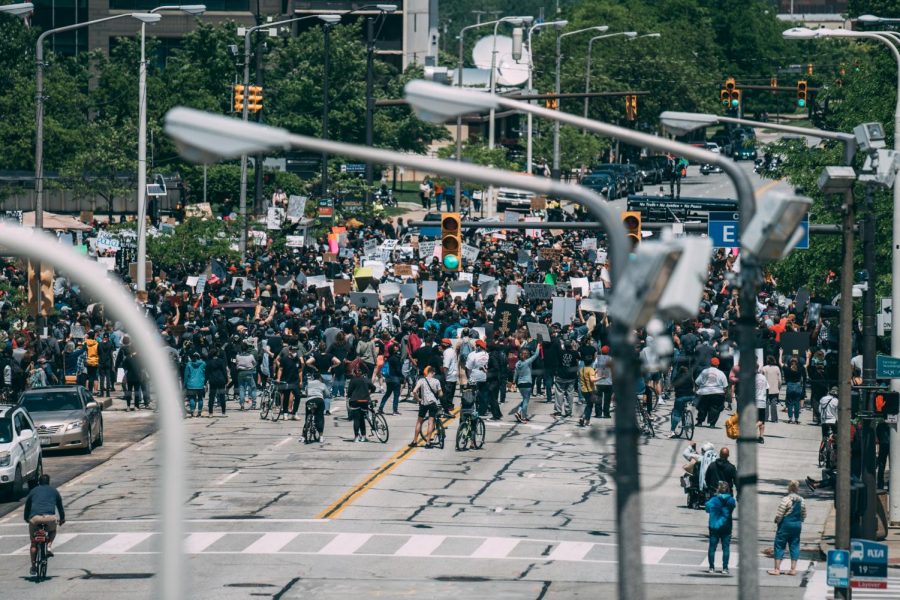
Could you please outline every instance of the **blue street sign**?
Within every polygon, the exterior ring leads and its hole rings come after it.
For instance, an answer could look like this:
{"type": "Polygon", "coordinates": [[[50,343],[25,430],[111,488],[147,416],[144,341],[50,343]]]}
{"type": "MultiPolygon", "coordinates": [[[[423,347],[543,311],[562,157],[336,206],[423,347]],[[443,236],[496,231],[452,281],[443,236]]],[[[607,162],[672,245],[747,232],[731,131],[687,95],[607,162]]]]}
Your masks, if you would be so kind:
{"type": "Polygon", "coordinates": [[[846,550],[829,550],[827,558],[827,568],[826,572],[827,578],[827,587],[847,588],[850,586],[849,573],[850,553],[846,550]]]}
{"type": "Polygon", "coordinates": [[[876,377],[879,379],[900,379],[900,358],[884,355],[876,355],[876,377]]]}
{"type": "Polygon", "coordinates": [[[850,569],[851,573],[851,587],[867,589],[887,589],[888,559],[888,545],[861,539],[852,539],[851,544],[850,569]]]}
{"type": "MultiPolygon", "coordinates": [[[[709,212],[708,225],[708,236],[711,240],[714,248],[740,248],[739,223],[739,212],[709,212]]],[[[809,222],[807,214],[801,224],[804,230],[804,234],[795,249],[809,249],[809,222]]]]}

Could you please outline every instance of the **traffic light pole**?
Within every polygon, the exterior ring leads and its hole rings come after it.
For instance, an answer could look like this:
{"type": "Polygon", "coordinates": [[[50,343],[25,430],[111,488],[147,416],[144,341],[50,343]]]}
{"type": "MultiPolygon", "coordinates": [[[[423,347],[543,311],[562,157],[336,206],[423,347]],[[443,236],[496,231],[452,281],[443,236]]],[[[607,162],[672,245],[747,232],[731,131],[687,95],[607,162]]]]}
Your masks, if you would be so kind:
{"type": "MultiPolygon", "coordinates": [[[[239,248],[242,263],[246,257],[248,233],[249,225],[247,211],[247,184],[248,156],[244,152],[241,156],[240,169],[239,214],[241,221],[241,233],[239,243],[239,248]]],[[[249,115],[249,90],[251,43],[251,35],[262,26],[258,25],[246,30],[244,38],[244,48],[243,77],[242,82],[243,86],[242,121],[248,121],[249,115]]],[[[256,168],[260,168],[257,163],[256,168]]]]}
{"type": "MultiPolygon", "coordinates": [[[[871,183],[865,186],[866,212],[863,224],[863,257],[868,285],[863,297],[863,383],[865,387],[877,386],[876,373],[876,343],[875,288],[876,274],[874,192],[871,183]]],[[[874,394],[867,390],[865,398],[869,415],[862,419],[861,455],[863,460],[862,481],[865,487],[866,498],[860,531],[861,535],[864,539],[875,540],[877,528],[877,492],[874,418],[870,415],[874,413],[874,394]]]]}

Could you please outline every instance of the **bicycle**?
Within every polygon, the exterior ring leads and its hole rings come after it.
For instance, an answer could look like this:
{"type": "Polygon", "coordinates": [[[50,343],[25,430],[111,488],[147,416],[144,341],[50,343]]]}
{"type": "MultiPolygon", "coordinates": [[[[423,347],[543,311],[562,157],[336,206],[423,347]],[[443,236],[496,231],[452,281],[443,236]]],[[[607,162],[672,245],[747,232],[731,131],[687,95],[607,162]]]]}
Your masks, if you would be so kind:
{"type": "Polygon", "coordinates": [[[370,402],[365,414],[365,418],[370,432],[374,434],[378,441],[384,444],[388,442],[389,438],[389,429],[387,421],[383,414],[377,412],[374,402],[370,402]]]}
{"type": "Polygon", "coordinates": [[[312,443],[320,441],[320,434],[315,423],[315,414],[316,406],[315,399],[308,399],[306,402],[306,413],[303,431],[304,443],[312,443]]]}
{"type": "Polygon", "coordinates": [[[279,394],[281,382],[272,381],[270,380],[267,384],[261,400],[260,413],[260,418],[264,420],[271,414],[271,418],[273,422],[277,422],[282,417],[283,409],[280,394],[279,394]]]}
{"type": "Polygon", "coordinates": [[[659,395],[656,391],[650,384],[645,387],[644,397],[643,399],[646,404],[646,408],[649,413],[655,411],[658,406],[660,399],[659,395]]]}
{"type": "Polygon", "coordinates": [[[676,426],[675,433],[676,437],[683,437],[688,440],[692,440],[694,435],[695,423],[693,412],[690,406],[686,405],[683,410],[680,422],[676,426]]]}
{"type": "Polygon", "coordinates": [[[832,469],[836,468],[836,441],[833,433],[829,433],[827,437],[823,438],[820,444],[818,455],[818,467],[826,469],[832,469]]]}
{"type": "Polygon", "coordinates": [[[648,437],[655,437],[656,433],[651,416],[645,405],[639,400],[638,404],[639,408],[639,411],[637,415],[637,422],[638,428],[642,434],[648,437]]]}
{"type": "Polygon", "coordinates": [[[32,538],[33,543],[36,545],[36,560],[35,564],[37,571],[34,580],[39,582],[47,579],[47,570],[48,564],[47,545],[49,541],[49,534],[44,524],[39,524],[32,538]]]}
{"type": "Polygon", "coordinates": [[[444,448],[446,436],[446,430],[442,420],[438,414],[433,417],[431,417],[434,423],[432,437],[430,441],[425,437],[425,433],[420,429],[419,434],[419,438],[424,442],[426,447],[435,447],[440,449],[444,448]]]}
{"type": "Polygon", "coordinates": [[[460,412],[460,422],[456,437],[456,451],[466,450],[469,446],[474,449],[481,449],[484,444],[486,427],[484,421],[479,415],[476,408],[463,408],[460,412]]]}

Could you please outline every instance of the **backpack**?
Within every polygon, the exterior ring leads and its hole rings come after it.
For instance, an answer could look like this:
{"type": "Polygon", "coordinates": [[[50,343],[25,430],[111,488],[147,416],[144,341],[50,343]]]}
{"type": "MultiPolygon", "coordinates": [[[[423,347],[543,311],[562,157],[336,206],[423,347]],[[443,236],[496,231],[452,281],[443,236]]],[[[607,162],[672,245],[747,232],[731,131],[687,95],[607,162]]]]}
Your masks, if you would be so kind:
{"type": "Polygon", "coordinates": [[[725,422],[726,435],[731,439],[737,439],[739,436],[739,417],[737,411],[730,416],[725,422]]]}
{"type": "Polygon", "coordinates": [[[385,359],[381,368],[381,375],[384,377],[389,377],[390,373],[389,362],[385,359]]]}
{"type": "Polygon", "coordinates": [[[474,349],[471,343],[465,340],[459,347],[459,351],[460,363],[465,364],[467,359],[469,355],[474,349]]]}
{"type": "Polygon", "coordinates": [[[422,345],[422,340],[415,332],[411,332],[408,336],[407,340],[408,352],[411,355],[417,351],[422,345]]]}
{"type": "Polygon", "coordinates": [[[692,356],[696,354],[696,350],[699,343],[699,336],[693,333],[690,334],[684,337],[688,339],[684,342],[683,348],[686,355],[692,356]]]}
{"type": "Polygon", "coordinates": [[[47,376],[42,377],[43,371],[42,369],[35,369],[32,373],[29,378],[29,387],[33,389],[45,387],[45,377],[47,376]]]}

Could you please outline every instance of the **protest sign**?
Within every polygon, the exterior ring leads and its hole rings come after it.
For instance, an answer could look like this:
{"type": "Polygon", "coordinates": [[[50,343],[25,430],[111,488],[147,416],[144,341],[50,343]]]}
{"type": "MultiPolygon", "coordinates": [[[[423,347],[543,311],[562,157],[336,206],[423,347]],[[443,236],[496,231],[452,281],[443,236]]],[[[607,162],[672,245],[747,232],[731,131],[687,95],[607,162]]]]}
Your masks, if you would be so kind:
{"type": "Polygon", "coordinates": [[[508,304],[504,303],[499,305],[495,313],[494,326],[494,330],[505,336],[512,335],[517,328],[519,312],[517,304],[508,304]]]}
{"type": "Polygon", "coordinates": [[[296,222],[303,218],[305,212],[305,208],[307,200],[307,196],[291,195],[289,198],[289,202],[286,215],[288,219],[293,222],[296,222]]]}
{"type": "Polygon", "coordinates": [[[352,289],[352,281],[348,279],[334,279],[333,281],[334,295],[346,295],[350,293],[352,289]]]}
{"type": "Polygon", "coordinates": [[[378,307],[378,294],[374,292],[350,292],[350,301],[359,308],[367,308],[372,309],[378,307]]]}
{"type": "Polygon", "coordinates": [[[286,246],[290,248],[300,248],[304,246],[304,236],[300,235],[290,235],[286,237],[286,246]]]}
{"type": "Polygon", "coordinates": [[[412,299],[418,297],[418,286],[413,283],[411,284],[399,284],[400,295],[405,299],[412,299]]]}
{"type": "Polygon", "coordinates": [[[547,300],[551,299],[554,290],[554,286],[545,284],[527,283],[524,286],[526,297],[530,300],[547,300]]]}
{"type": "Polygon", "coordinates": [[[413,273],[412,266],[408,264],[394,264],[394,273],[399,277],[414,277],[413,273]]]}
{"type": "Polygon", "coordinates": [[[584,297],[590,296],[590,284],[587,278],[572,277],[570,280],[572,290],[584,297]]]}
{"type": "Polygon", "coordinates": [[[462,256],[463,260],[470,264],[477,260],[479,253],[479,248],[468,244],[463,244],[462,251],[462,256]]]}
{"type": "Polygon", "coordinates": [[[522,288],[519,286],[514,284],[510,284],[506,286],[506,303],[517,304],[519,296],[522,294],[522,288]]]}
{"type": "Polygon", "coordinates": [[[550,333],[547,324],[528,322],[527,327],[529,335],[532,339],[541,339],[544,341],[549,341],[550,337],[550,333]]]}
{"type": "Polygon", "coordinates": [[[424,281],[422,284],[422,294],[423,300],[437,300],[438,282],[434,281],[424,281]]]}
{"type": "Polygon", "coordinates": [[[284,209],[277,207],[270,207],[267,212],[266,219],[266,228],[269,230],[281,230],[284,219],[284,209]]]}
{"type": "Polygon", "coordinates": [[[577,302],[575,298],[561,297],[554,297],[552,305],[552,319],[553,323],[558,323],[562,325],[566,325],[572,322],[577,313],[577,302]]]}

